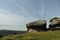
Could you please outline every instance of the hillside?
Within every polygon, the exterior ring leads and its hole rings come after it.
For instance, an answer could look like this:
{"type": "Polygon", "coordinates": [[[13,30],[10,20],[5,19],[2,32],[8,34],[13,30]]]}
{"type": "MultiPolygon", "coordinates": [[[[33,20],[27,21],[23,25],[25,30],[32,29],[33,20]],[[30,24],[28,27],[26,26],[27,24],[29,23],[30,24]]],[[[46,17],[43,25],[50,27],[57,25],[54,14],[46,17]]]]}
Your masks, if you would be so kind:
{"type": "Polygon", "coordinates": [[[21,31],[9,30],[0,30],[0,37],[9,35],[10,34],[22,34],[27,32],[25,31],[21,31]]]}
{"type": "Polygon", "coordinates": [[[19,34],[13,34],[0,38],[0,40],[60,40],[60,31],[48,31],[46,32],[41,32],[31,33],[19,34]]]}

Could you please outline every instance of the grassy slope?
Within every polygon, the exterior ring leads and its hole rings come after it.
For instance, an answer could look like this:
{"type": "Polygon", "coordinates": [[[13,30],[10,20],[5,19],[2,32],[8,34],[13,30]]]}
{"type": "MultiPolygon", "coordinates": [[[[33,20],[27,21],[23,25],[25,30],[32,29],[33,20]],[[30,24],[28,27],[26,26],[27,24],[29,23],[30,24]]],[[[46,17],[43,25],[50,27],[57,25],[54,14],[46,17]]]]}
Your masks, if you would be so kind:
{"type": "Polygon", "coordinates": [[[17,35],[11,34],[11,35],[0,38],[0,40],[60,40],[60,31],[50,31],[46,32],[42,32],[32,33],[20,34],[15,34],[17,35]]]}

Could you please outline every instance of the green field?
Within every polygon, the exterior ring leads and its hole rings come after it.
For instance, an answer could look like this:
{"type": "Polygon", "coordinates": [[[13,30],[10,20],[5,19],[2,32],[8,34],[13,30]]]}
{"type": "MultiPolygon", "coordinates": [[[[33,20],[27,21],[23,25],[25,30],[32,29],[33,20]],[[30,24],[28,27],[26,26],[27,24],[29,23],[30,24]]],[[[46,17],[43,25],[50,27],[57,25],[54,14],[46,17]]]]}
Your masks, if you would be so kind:
{"type": "Polygon", "coordinates": [[[60,40],[60,31],[48,31],[46,32],[41,32],[31,33],[19,34],[13,34],[0,38],[0,40],[60,40]]]}

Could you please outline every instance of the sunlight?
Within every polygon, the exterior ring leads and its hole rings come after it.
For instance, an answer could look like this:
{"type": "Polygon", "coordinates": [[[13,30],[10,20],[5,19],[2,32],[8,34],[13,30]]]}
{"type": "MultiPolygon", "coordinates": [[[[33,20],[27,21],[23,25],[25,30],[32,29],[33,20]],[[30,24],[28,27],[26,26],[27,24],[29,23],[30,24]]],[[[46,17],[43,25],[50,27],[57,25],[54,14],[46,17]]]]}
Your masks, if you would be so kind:
{"type": "MultiPolygon", "coordinates": [[[[23,7],[23,6],[16,2],[16,0],[13,1],[13,0],[10,1],[14,2],[15,5],[20,9],[21,9],[24,14],[31,18],[33,18],[23,7]]],[[[19,2],[24,3],[22,1],[19,2]]]]}
{"type": "Polygon", "coordinates": [[[44,15],[45,17],[44,12],[44,0],[41,0],[41,4],[42,10],[42,16],[44,20],[44,15]]]}

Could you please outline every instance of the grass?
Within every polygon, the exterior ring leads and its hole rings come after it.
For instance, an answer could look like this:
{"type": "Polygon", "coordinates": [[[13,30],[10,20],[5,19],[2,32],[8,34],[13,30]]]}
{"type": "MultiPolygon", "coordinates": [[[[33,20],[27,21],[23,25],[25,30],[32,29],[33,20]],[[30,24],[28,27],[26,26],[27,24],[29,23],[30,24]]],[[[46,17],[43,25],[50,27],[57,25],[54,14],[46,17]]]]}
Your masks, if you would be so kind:
{"type": "Polygon", "coordinates": [[[41,32],[31,33],[19,34],[13,35],[15,34],[13,34],[0,38],[0,40],[60,40],[60,31],[48,31],[46,32],[41,32]]]}

